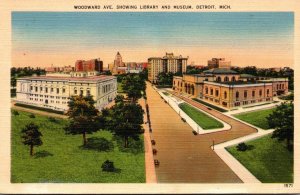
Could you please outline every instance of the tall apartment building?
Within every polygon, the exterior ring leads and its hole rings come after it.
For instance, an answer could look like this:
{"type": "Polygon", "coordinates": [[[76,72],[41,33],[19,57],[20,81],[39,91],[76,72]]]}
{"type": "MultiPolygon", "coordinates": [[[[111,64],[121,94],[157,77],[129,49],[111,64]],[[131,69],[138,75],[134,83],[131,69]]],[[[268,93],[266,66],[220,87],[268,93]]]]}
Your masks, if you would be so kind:
{"type": "Polygon", "coordinates": [[[68,102],[70,97],[81,94],[85,96],[88,95],[92,95],[95,102],[95,107],[100,110],[106,106],[110,102],[114,99],[117,93],[117,81],[116,77],[112,76],[89,76],[81,74],[74,75],[54,76],[41,76],[25,77],[17,79],[17,103],[35,106],[38,107],[47,108],[55,110],[64,111],[68,110],[68,102]]]}
{"type": "Polygon", "coordinates": [[[225,61],[225,58],[212,58],[212,60],[208,60],[208,67],[209,69],[216,68],[225,68],[230,69],[231,63],[231,61],[225,61]]]}
{"type": "Polygon", "coordinates": [[[75,64],[75,71],[79,72],[86,71],[92,71],[103,72],[103,61],[100,60],[100,58],[96,59],[93,59],[85,61],[86,60],[77,60],[75,64]]]}
{"type": "Polygon", "coordinates": [[[148,58],[148,78],[150,82],[155,83],[156,83],[157,79],[157,75],[162,72],[170,72],[177,73],[175,72],[184,73],[186,72],[187,62],[188,58],[183,57],[180,55],[175,57],[173,53],[165,53],[167,54],[163,57],[154,57],[148,58]]]}

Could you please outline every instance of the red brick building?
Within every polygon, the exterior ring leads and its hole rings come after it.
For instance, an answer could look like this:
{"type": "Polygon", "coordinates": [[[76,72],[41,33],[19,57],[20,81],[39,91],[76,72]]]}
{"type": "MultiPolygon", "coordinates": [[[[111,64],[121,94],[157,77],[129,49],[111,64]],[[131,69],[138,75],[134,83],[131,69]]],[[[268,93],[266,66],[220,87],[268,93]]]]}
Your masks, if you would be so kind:
{"type": "Polygon", "coordinates": [[[85,61],[86,60],[77,60],[75,64],[75,71],[94,71],[103,72],[103,60],[102,62],[99,58],[97,59],[93,59],[85,61]]]}

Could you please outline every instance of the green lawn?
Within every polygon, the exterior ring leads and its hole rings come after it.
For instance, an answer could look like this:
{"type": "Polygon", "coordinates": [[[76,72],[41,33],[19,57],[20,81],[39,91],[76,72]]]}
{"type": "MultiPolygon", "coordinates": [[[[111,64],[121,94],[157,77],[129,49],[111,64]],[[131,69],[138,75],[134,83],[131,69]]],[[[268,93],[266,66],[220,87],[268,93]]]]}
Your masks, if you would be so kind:
{"type": "Polygon", "coordinates": [[[279,142],[275,139],[271,139],[271,134],[262,138],[256,140],[250,141],[245,144],[252,145],[253,149],[242,152],[243,151],[237,151],[235,146],[226,149],[238,160],[259,180],[264,183],[293,183],[293,153],[287,150],[284,142],[279,142]]]}
{"type": "Polygon", "coordinates": [[[82,135],[65,135],[63,128],[67,123],[67,120],[57,119],[57,122],[50,122],[48,118],[44,116],[35,115],[37,118],[30,118],[28,113],[19,111],[20,115],[16,116],[12,115],[12,140],[11,182],[16,183],[41,183],[45,182],[58,183],[72,183],[76,182],[83,183],[137,183],[145,182],[145,168],[144,164],[143,139],[139,140],[140,144],[135,144],[141,147],[139,151],[124,150],[120,144],[120,141],[116,140],[109,131],[100,131],[88,136],[88,138],[94,137],[98,139],[101,137],[107,139],[112,148],[108,151],[100,151],[89,149],[85,149],[81,148],[82,142],[82,135]],[[20,136],[21,129],[31,121],[40,126],[40,130],[43,135],[42,139],[44,144],[39,147],[35,147],[35,156],[30,157],[29,152],[29,147],[22,144],[20,136]],[[102,172],[101,167],[102,163],[107,159],[114,162],[117,171],[112,173],[110,172],[102,172]]]}
{"type": "Polygon", "coordinates": [[[238,114],[233,116],[235,117],[246,122],[258,127],[259,127],[263,129],[270,129],[268,123],[266,116],[267,117],[273,112],[275,108],[271,108],[273,109],[269,109],[256,111],[244,113],[238,114]]]}
{"type": "Polygon", "coordinates": [[[185,103],[181,103],[183,104],[179,104],[179,107],[192,119],[201,127],[205,130],[211,129],[220,128],[224,127],[222,123],[211,117],[202,112],[195,108],[185,103]]]}

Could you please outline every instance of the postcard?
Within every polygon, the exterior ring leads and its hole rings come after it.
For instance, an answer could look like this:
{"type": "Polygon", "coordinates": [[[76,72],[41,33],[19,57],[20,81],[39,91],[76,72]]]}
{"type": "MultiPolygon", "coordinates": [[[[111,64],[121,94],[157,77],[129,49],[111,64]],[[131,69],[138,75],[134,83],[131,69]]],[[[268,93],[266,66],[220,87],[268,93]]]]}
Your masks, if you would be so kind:
{"type": "Polygon", "coordinates": [[[298,80],[299,46],[299,2],[294,0],[284,1],[271,0],[185,1],[104,1],[96,0],[60,1],[8,0],[1,2],[0,46],[1,56],[1,83],[0,128],[1,160],[0,193],[98,193],[222,193],[299,193],[299,123],[298,80]]]}

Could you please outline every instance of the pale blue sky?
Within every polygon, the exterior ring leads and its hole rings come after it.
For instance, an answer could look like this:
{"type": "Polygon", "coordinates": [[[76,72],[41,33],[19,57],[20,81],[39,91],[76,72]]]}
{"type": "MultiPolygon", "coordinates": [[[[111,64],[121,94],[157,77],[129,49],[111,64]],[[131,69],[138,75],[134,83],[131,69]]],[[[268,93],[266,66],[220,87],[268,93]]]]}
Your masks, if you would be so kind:
{"type": "MultiPolygon", "coordinates": [[[[98,57],[102,57],[105,63],[109,63],[113,59],[116,52],[121,51],[128,57],[128,61],[146,61],[148,57],[161,53],[162,56],[168,50],[174,50],[188,56],[198,64],[203,64],[205,59],[211,57],[206,54],[202,57],[196,56],[197,47],[202,54],[204,48],[212,51],[211,55],[217,55],[218,48],[220,54],[226,55],[233,51],[241,51],[246,52],[248,50],[252,52],[259,50],[273,52],[270,58],[277,53],[276,58],[280,55],[291,58],[293,48],[294,14],[290,12],[241,12],[207,13],[199,12],[195,13],[161,12],[148,13],[142,12],[128,13],[130,12],[89,12],[13,12],[12,16],[13,48],[13,53],[16,55],[26,53],[36,55],[40,53],[45,57],[46,53],[51,54],[51,59],[48,63],[62,63],[62,55],[57,62],[52,57],[63,54],[79,57],[79,53],[83,53],[83,57],[93,57],[87,53],[90,49],[90,54],[97,53],[98,57]],[[139,52],[135,59],[134,55],[135,52],[139,52]],[[147,54],[141,54],[142,49],[147,54]]],[[[74,59],[70,56],[70,62],[67,64],[72,64],[74,59]]],[[[271,54],[265,53],[266,56],[271,54]]]]}

